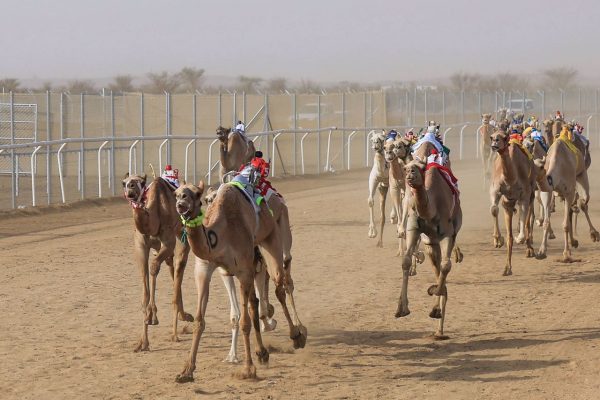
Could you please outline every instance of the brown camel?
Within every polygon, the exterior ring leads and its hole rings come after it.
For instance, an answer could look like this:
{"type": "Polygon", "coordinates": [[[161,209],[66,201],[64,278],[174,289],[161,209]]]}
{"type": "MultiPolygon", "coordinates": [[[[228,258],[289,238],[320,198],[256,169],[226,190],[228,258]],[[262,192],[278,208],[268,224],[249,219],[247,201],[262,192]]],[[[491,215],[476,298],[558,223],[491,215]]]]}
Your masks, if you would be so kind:
{"type": "Polygon", "coordinates": [[[498,221],[498,204],[501,199],[504,210],[508,244],[507,259],[503,275],[507,276],[512,274],[512,258],[513,239],[512,218],[517,206],[519,211],[519,234],[517,238],[518,243],[525,242],[527,247],[527,257],[534,257],[535,253],[532,246],[532,231],[530,222],[535,186],[538,176],[533,162],[517,144],[511,144],[509,137],[505,130],[507,125],[503,124],[500,129],[491,135],[491,149],[499,154],[495,159],[490,190],[491,204],[491,212],[494,224],[494,244],[497,249],[503,246],[504,240],[499,230],[498,221]]]}
{"type": "MultiPolygon", "coordinates": [[[[259,293],[259,298],[264,298],[262,291],[265,285],[256,280],[258,275],[254,265],[256,245],[260,248],[261,255],[266,263],[268,272],[276,284],[278,296],[283,290],[288,292],[292,307],[297,315],[284,264],[289,264],[290,258],[285,261],[280,228],[265,202],[261,202],[259,214],[255,212],[254,207],[247,199],[240,189],[228,184],[221,185],[211,205],[204,216],[201,209],[204,183],[200,182],[199,186],[184,185],[176,190],[176,207],[186,227],[185,232],[193,252],[202,262],[196,263],[195,278],[198,291],[198,305],[196,317],[194,321],[194,332],[190,354],[183,371],[177,376],[176,381],[181,383],[193,380],[199,343],[205,327],[205,319],[210,278],[217,266],[222,266],[228,273],[237,277],[240,283],[242,301],[240,325],[244,336],[245,356],[245,366],[241,377],[252,378],[256,375],[251,355],[250,344],[251,316],[259,349],[257,353],[260,363],[268,363],[269,353],[263,344],[259,325],[260,319],[267,318],[265,309],[260,310],[254,287],[255,283],[259,293]]],[[[290,333],[296,348],[304,347],[306,340],[306,330],[298,320],[298,326],[294,326],[290,333]]],[[[275,215],[279,210],[272,210],[275,215]]]]}
{"type": "Polygon", "coordinates": [[[444,335],[444,325],[447,297],[446,279],[452,265],[450,259],[456,242],[456,238],[462,224],[462,212],[458,195],[444,177],[440,168],[436,167],[426,169],[426,163],[413,159],[405,168],[407,183],[412,193],[411,201],[406,205],[408,209],[407,232],[407,250],[402,263],[403,274],[402,287],[396,317],[403,317],[410,314],[407,291],[408,287],[409,272],[412,263],[411,256],[414,252],[421,235],[426,248],[426,252],[433,265],[436,276],[436,284],[428,288],[428,294],[435,296],[434,304],[429,317],[439,319],[439,325],[434,337],[438,339],[447,339],[444,335]]]}
{"type": "Polygon", "coordinates": [[[218,139],[221,141],[220,150],[220,180],[222,180],[224,175],[230,171],[237,171],[241,165],[250,161],[255,153],[255,148],[253,142],[245,139],[242,134],[236,131],[232,131],[231,128],[226,128],[219,126],[216,131],[218,139]]]}
{"type": "Polygon", "coordinates": [[[161,178],[155,178],[151,184],[146,189],[146,176],[133,175],[125,174],[123,181],[124,196],[130,201],[135,226],[134,233],[134,257],[141,271],[143,292],[142,301],[144,320],[141,338],[134,351],[149,351],[148,325],[157,325],[158,321],[155,300],[156,279],[163,261],[169,266],[173,284],[173,305],[174,309],[172,337],[172,341],[178,341],[177,330],[177,319],[192,322],[194,318],[189,314],[184,312],[182,297],[181,286],[190,248],[175,238],[182,233],[182,226],[175,208],[175,196],[166,182],[161,178]],[[149,257],[150,248],[157,252],[149,267],[149,257]]]}
{"type": "MultiPolygon", "coordinates": [[[[402,201],[404,197],[405,181],[404,167],[406,158],[411,158],[410,153],[410,142],[403,138],[397,136],[396,140],[389,140],[384,143],[384,157],[386,162],[389,167],[389,189],[392,200],[393,214],[397,216],[402,216],[402,201]]],[[[400,233],[401,218],[397,218],[397,233],[400,233]]]]}
{"type": "Polygon", "coordinates": [[[560,118],[551,118],[543,121],[542,123],[544,127],[544,135],[549,146],[551,146],[556,138],[557,138],[562,130],[565,121],[560,118]]]}
{"type": "Polygon", "coordinates": [[[478,129],[478,133],[480,136],[480,153],[482,160],[484,179],[484,187],[485,187],[490,178],[490,171],[493,154],[491,150],[490,143],[490,138],[495,128],[490,124],[491,114],[487,113],[482,115],[482,125],[478,129]]]}
{"type": "MultiPolygon", "coordinates": [[[[548,180],[555,193],[564,199],[564,216],[563,225],[565,244],[562,261],[567,262],[572,262],[570,247],[578,248],[578,241],[574,238],[573,229],[573,214],[577,207],[584,212],[590,229],[590,236],[593,242],[600,241],[600,235],[594,227],[588,214],[589,190],[589,181],[587,173],[591,160],[587,146],[580,138],[576,137],[571,142],[569,126],[563,126],[561,133],[550,148],[546,158],[545,167],[548,180]],[[576,182],[583,191],[577,205],[577,198],[576,182]]],[[[539,252],[545,254],[546,248],[546,232],[539,252]]],[[[551,227],[549,218],[546,214],[543,227],[551,227]]]]}

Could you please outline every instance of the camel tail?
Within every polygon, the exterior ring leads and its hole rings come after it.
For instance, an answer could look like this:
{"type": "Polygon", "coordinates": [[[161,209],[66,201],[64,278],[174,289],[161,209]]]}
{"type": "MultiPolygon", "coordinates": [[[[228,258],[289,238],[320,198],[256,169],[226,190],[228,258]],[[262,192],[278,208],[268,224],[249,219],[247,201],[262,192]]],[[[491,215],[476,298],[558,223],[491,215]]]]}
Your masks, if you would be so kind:
{"type": "Polygon", "coordinates": [[[153,178],[154,179],[156,179],[156,174],[152,164],[150,162],[149,165],[152,172],[153,178]]]}

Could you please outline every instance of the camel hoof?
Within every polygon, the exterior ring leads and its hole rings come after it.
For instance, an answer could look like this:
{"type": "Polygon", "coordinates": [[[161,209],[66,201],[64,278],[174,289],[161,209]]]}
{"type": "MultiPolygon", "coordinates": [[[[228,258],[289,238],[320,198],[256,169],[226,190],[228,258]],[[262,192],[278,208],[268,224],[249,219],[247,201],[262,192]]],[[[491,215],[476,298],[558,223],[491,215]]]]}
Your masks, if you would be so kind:
{"type": "Polygon", "coordinates": [[[525,236],[517,236],[517,237],[515,241],[517,244],[521,244],[525,243],[525,236]]]}
{"type": "Polygon", "coordinates": [[[433,335],[434,340],[439,341],[448,340],[449,338],[449,336],[441,334],[437,332],[433,335]]]}
{"type": "Polygon", "coordinates": [[[264,348],[260,351],[256,352],[256,354],[258,358],[259,363],[263,364],[267,364],[269,360],[269,352],[265,349],[264,348]]]}
{"type": "Polygon", "coordinates": [[[571,246],[574,248],[578,248],[578,240],[574,239],[571,242],[571,246]]]}
{"type": "Polygon", "coordinates": [[[134,352],[144,352],[149,351],[149,343],[142,340],[141,339],[134,349],[134,352]]]}
{"type": "Polygon", "coordinates": [[[190,314],[185,312],[181,313],[179,313],[178,319],[181,321],[189,322],[193,322],[194,321],[194,317],[190,314]]]}
{"type": "Polygon", "coordinates": [[[396,223],[397,225],[398,221],[397,217],[394,217],[390,218],[390,223],[395,225],[396,223]]]}
{"type": "Polygon", "coordinates": [[[404,308],[400,306],[396,312],[395,314],[395,318],[399,318],[407,316],[410,314],[410,310],[406,307],[404,308]]]}
{"type": "Polygon", "coordinates": [[[535,251],[533,248],[527,248],[526,252],[526,256],[527,258],[531,258],[536,256],[535,251]]]}
{"type": "Polygon", "coordinates": [[[554,233],[552,232],[551,231],[548,235],[548,238],[551,239],[555,239],[556,237],[554,233]]]}
{"type": "Polygon", "coordinates": [[[458,247],[455,247],[454,252],[455,257],[455,261],[456,263],[460,263],[463,261],[464,257],[463,253],[461,251],[458,247]]]}
{"type": "Polygon", "coordinates": [[[504,273],[503,271],[503,276],[508,276],[512,275],[512,271],[511,267],[509,270],[509,268],[505,268],[504,273]]]}
{"type": "Polygon", "coordinates": [[[176,335],[171,335],[171,341],[174,342],[179,342],[180,340],[178,336],[179,335],[174,334],[176,335]]]}
{"type": "Polygon", "coordinates": [[[600,241],[600,234],[598,233],[599,232],[594,230],[590,232],[590,235],[592,242],[596,242],[600,241]]]}
{"type": "Polygon", "coordinates": [[[537,219],[536,222],[538,226],[538,227],[542,227],[543,225],[543,219],[537,219]]]}
{"type": "Polygon", "coordinates": [[[504,246],[504,238],[502,236],[498,236],[500,237],[494,238],[494,242],[495,248],[500,248],[504,246]]]}
{"type": "Polygon", "coordinates": [[[275,330],[275,329],[277,325],[277,321],[274,319],[268,318],[264,318],[260,320],[261,330],[261,332],[269,332],[275,330]]]}
{"type": "Polygon", "coordinates": [[[374,229],[369,229],[368,237],[371,238],[375,238],[377,235],[377,231],[374,229]]]}
{"type": "Polygon", "coordinates": [[[194,380],[193,373],[195,369],[195,365],[191,366],[188,362],[181,373],[176,376],[175,381],[178,383],[182,383],[193,382],[194,380]]]}
{"type": "Polygon", "coordinates": [[[231,354],[231,352],[223,361],[223,362],[235,364],[239,363],[239,360],[235,354],[231,354]]]}
{"type": "Polygon", "coordinates": [[[416,260],[418,264],[422,264],[423,263],[425,259],[425,255],[423,251],[417,251],[415,254],[416,260]]]}
{"type": "Polygon", "coordinates": [[[250,366],[245,367],[242,371],[236,374],[235,374],[238,379],[244,379],[242,380],[249,379],[256,379],[256,369],[254,365],[250,365],[250,366]]]}
{"type": "Polygon", "coordinates": [[[267,312],[268,318],[272,318],[274,314],[275,310],[273,305],[269,303],[267,307],[267,312]]]}
{"type": "Polygon", "coordinates": [[[536,254],[535,258],[539,260],[542,260],[547,258],[547,256],[545,252],[540,251],[536,254]]]}
{"type": "Polygon", "coordinates": [[[376,247],[381,248],[383,248],[383,244],[382,241],[378,241],[376,247]]]}
{"type": "Polygon", "coordinates": [[[439,306],[434,306],[429,314],[429,317],[435,319],[441,319],[442,317],[442,315],[441,310],[439,306]]]}
{"type": "Polygon", "coordinates": [[[412,265],[409,271],[409,276],[416,276],[417,274],[417,270],[416,265],[412,265]]]}
{"type": "Polygon", "coordinates": [[[307,329],[302,325],[298,325],[300,326],[296,326],[291,330],[295,331],[290,337],[293,341],[294,347],[295,349],[304,348],[306,343],[307,337],[307,329]]]}
{"type": "Polygon", "coordinates": [[[398,234],[398,238],[402,238],[402,239],[406,238],[406,234],[405,231],[401,230],[403,231],[399,231],[398,234]]]}

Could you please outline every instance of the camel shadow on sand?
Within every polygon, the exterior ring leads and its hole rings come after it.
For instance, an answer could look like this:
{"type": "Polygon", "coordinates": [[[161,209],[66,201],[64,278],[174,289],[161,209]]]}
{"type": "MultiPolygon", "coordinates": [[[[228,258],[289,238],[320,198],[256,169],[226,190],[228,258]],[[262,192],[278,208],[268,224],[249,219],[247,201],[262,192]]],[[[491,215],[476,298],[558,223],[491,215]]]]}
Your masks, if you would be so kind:
{"type": "Polygon", "coordinates": [[[341,368],[366,368],[373,367],[373,358],[379,358],[386,364],[398,365],[406,371],[390,375],[390,379],[417,379],[427,381],[441,381],[494,382],[527,380],[536,378],[534,371],[565,364],[572,361],[566,357],[552,357],[548,354],[545,360],[535,355],[537,351],[528,348],[572,341],[600,339],[600,328],[580,328],[522,332],[523,331],[483,333],[453,338],[444,342],[437,342],[427,339],[428,334],[423,332],[387,331],[346,331],[328,332],[325,336],[313,337],[313,344],[318,345],[330,345],[341,344],[349,346],[363,346],[359,355],[341,355],[350,359],[348,363],[340,362],[341,368]],[[418,343],[401,343],[403,341],[417,339],[418,343]],[[510,354],[505,350],[513,350],[510,354]]]}

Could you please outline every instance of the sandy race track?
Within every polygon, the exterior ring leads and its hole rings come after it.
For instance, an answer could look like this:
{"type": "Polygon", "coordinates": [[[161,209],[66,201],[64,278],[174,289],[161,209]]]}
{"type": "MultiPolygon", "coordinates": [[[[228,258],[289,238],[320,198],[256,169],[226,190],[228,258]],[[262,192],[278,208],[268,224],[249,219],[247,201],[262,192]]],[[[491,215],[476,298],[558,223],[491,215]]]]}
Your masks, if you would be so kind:
{"type": "MultiPolygon", "coordinates": [[[[501,277],[506,249],[493,249],[487,191],[482,190],[478,162],[454,162],[455,174],[460,180],[464,222],[459,239],[466,260],[453,266],[448,283],[447,341],[435,341],[431,338],[436,322],[428,317],[431,301],[425,290],[433,281],[433,271],[426,260],[410,283],[411,316],[394,319],[402,274],[393,227],[386,225],[383,250],[375,247],[375,240],[367,238],[367,170],[316,177],[292,178],[274,183],[288,199],[294,235],[293,264],[298,309],[309,333],[306,349],[294,351],[279,306],[275,305],[279,328],[265,337],[272,353],[269,366],[257,365],[258,381],[241,381],[231,375],[241,367],[222,363],[229,346],[228,301],[220,278],[213,279],[206,329],[200,346],[195,382],[181,385],[174,382],[188,353],[191,335],[181,335],[181,343],[170,342],[171,290],[168,268],[163,268],[157,287],[159,327],[150,327],[150,352],[137,354],[132,351],[138,338],[142,319],[140,277],[131,257],[132,225],[129,207],[123,199],[78,205],[60,211],[0,218],[0,314],[2,322],[0,337],[0,398],[97,398],[116,399],[177,398],[233,398],[254,399],[327,398],[348,399],[371,398],[540,398],[595,399],[600,391],[600,309],[593,289],[600,287],[600,244],[591,243],[583,217],[579,221],[580,248],[572,253],[583,261],[567,265],[556,261],[562,251],[562,239],[551,240],[548,260],[525,259],[524,247],[516,244],[512,277],[501,277]]],[[[600,227],[600,153],[596,153],[590,176],[592,186],[591,217],[600,227]]],[[[187,311],[195,313],[195,290],[190,262],[184,281],[184,300],[187,311]]],[[[557,235],[561,235],[562,203],[552,220],[557,235]]],[[[536,226],[534,248],[539,246],[540,230],[536,226]]]]}

